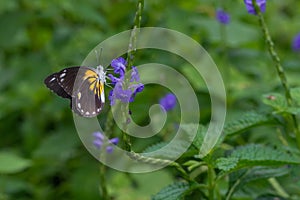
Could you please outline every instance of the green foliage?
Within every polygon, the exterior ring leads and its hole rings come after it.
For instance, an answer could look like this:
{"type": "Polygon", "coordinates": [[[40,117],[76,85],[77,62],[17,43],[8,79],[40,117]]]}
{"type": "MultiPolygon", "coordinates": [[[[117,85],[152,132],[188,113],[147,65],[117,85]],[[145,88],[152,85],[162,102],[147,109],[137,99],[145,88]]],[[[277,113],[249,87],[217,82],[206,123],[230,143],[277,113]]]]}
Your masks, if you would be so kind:
{"type": "Polygon", "coordinates": [[[164,188],[158,193],[152,197],[152,200],[176,200],[183,199],[183,195],[186,190],[188,190],[189,186],[189,184],[185,182],[176,182],[164,188]]]}
{"type": "Polygon", "coordinates": [[[300,156],[293,154],[282,149],[276,149],[261,145],[255,144],[250,144],[248,145],[239,147],[232,152],[229,157],[225,158],[219,158],[216,162],[216,166],[220,169],[225,171],[236,170],[243,167],[260,166],[280,165],[289,164],[300,164],[300,156]]]}
{"type": "MultiPolygon", "coordinates": [[[[200,124],[180,124],[184,134],[175,144],[158,153],[157,150],[167,146],[174,136],[180,122],[180,105],[174,110],[168,113],[166,124],[159,134],[150,138],[132,139],[133,149],[146,149],[140,154],[147,153],[152,163],[159,159],[171,165],[160,172],[140,175],[122,173],[107,168],[105,173],[110,199],[148,199],[152,194],[152,199],[275,199],[300,199],[299,189],[300,185],[299,172],[300,155],[298,141],[300,137],[293,128],[299,121],[300,108],[299,55],[291,50],[291,41],[299,31],[300,4],[296,0],[276,1],[267,1],[267,11],[263,14],[286,75],[293,101],[289,104],[276,70],[271,60],[256,16],[247,14],[243,1],[211,1],[207,0],[173,1],[145,1],[144,10],[141,14],[143,27],[163,27],[179,31],[193,38],[205,48],[214,60],[222,75],[227,92],[227,119],[222,134],[212,149],[208,149],[209,154],[202,158],[199,154],[211,119],[211,102],[206,83],[184,59],[166,52],[146,49],[144,53],[137,52],[133,62],[137,65],[147,63],[162,63],[172,67],[184,75],[191,84],[199,101],[201,118],[200,124]],[[225,26],[218,23],[215,19],[216,8],[222,8],[230,14],[231,22],[225,26]],[[190,144],[189,149],[174,162],[167,160],[177,155],[190,144]],[[186,134],[197,131],[195,138],[191,138],[186,134]]],[[[80,65],[86,56],[95,46],[108,37],[133,27],[133,19],[136,12],[136,1],[85,0],[39,1],[21,0],[23,1],[0,1],[0,134],[0,199],[79,199],[103,199],[99,194],[99,163],[87,152],[76,133],[68,101],[57,97],[44,86],[43,81],[46,76],[67,66],[80,65]]],[[[144,92],[137,96],[135,102],[130,105],[133,120],[138,124],[145,125],[149,123],[148,111],[151,105],[156,104],[166,92],[166,88],[154,85],[147,85],[144,92]]],[[[109,106],[107,102],[104,110],[98,118],[101,124],[105,123],[109,106]]],[[[112,131],[114,136],[120,136],[120,130],[115,126],[112,131]]],[[[111,88],[106,87],[106,96],[111,88]]],[[[135,162],[143,162],[142,158],[135,162]]],[[[148,76],[157,76],[159,73],[148,76]]]]}
{"type": "Polygon", "coordinates": [[[237,119],[233,121],[226,124],[224,128],[224,133],[229,136],[245,131],[256,126],[264,125],[269,124],[275,124],[275,119],[268,114],[258,113],[259,112],[250,111],[252,112],[247,112],[243,114],[237,119]]]}

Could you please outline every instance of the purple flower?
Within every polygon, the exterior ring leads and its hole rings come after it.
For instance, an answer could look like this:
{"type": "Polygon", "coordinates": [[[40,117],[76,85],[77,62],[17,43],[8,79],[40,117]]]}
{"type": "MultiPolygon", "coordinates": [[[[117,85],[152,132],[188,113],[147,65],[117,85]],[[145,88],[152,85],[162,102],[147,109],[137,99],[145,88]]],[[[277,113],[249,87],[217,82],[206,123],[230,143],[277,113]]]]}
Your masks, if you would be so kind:
{"type": "MultiPolygon", "coordinates": [[[[104,138],[105,138],[103,134],[104,133],[98,132],[94,132],[96,133],[93,133],[94,138],[93,142],[94,146],[98,149],[101,149],[103,147],[104,143],[104,138]]],[[[113,148],[114,148],[111,144],[117,145],[119,141],[119,139],[117,138],[113,138],[108,141],[108,144],[110,145],[106,146],[106,151],[107,153],[111,153],[113,152],[113,148]]]]}
{"type": "Polygon", "coordinates": [[[133,66],[132,65],[132,69],[130,82],[136,81],[136,82],[140,81],[139,73],[138,72],[137,67],[133,66]]]}
{"type": "Polygon", "coordinates": [[[125,73],[125,71],[127,63],[125,59],[121,57],[115,59],[113,59],[111,63],[111,65],[114,69],[114,73],[119,74],[121,76],[123,76],[125,73]]]}
{"type": "Polygon", "coordinates": [[[164,96],[164,97],[160,99],[159,103],[164,110],[167,111],[172,110],[176,105],[176,99],[175,95],[171,94],[173,93],[168,93],[168,94],[164,96]]]}
{"type": "MultiPolygon", "coordinates": [[[[256,13],[253,3],[252,5],[252,0],[244,0],[244,2],[246,6],[246,8],[249,14],[253,14],[256,15],[256,13]]],[[[256,0],[256,3],[259,7],[261,12],[264,13],[266,9],[266,0],[256,0]]]]}
{"type": "Polygon", "coordinates": [[[298,33],[294,38],[292,44],[292,49],[295,51],[300,51],[300,33],[298,33]]]}
{"type": "MultiPolygon", "coordinates": [[[[124,88],[126,84],[124,84],[126,64],[127,64],[124,58],[120,57],[120,58],[115,59],[111,62],[111,66],[115,69],[114,71],[115,73],[120,75],[120,79],[110,74],[108,76],[114,86],[113,90],[110,91],[109,96],[110,104],[111,106],[115,104],[115,100],[118,99],[124,103],[134,102],[134,97],[135,97],[137,93],[142,91],[144,89],[144,85],[141,83],[133,84],[129,84],[127,88],[124,88]]],[[[130,82],[138,82],[141,80],[140,79],[137,67],[133,66],[132,67],[131,75],[130,80],[130,82]]]]}
{"type": "Polygon", "coordinates": [[[128,103],[132,94],[132,90],[128,89],[123,89],[123,81],[118,81],[120,82],[117,82],[113,90],[113,93],[112,98],[118,99],[120,100],[124,103],[128,103]]]}
{"type": "Polygon", "coordinates": [[[136,84],[132,85],[131,84],[130,89],[134,89],[131,91],[133,91],[132,95],[129,101],[129,102],[133,102],[135,97],[137,93],[142,92],[144,88],[144,84],[140,83],[136,84]]]}
{"type": "Polygon", "coordinates": [[[230,18],[229,14],[224,11],[220,9],[218,9],[216,13],[216,18],[220,23],[224,24],[228,24],[230,22],[230,18]]]}

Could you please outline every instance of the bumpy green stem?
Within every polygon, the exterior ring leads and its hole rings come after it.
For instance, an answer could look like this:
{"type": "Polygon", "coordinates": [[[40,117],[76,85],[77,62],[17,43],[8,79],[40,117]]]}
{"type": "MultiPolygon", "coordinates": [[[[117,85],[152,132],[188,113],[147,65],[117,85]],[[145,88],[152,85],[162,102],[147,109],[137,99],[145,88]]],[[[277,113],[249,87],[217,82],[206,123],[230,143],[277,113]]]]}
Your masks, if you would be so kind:
{"type": "MultiPolygon", "coordinates": [[[[280,62],[280,59],[276,51],[275,52],[274,44],[270,35],[262,14],[259,7],[256,2],[256,0],[252,0],[252,3],[258,16],[261,28],[262,28],[263,34],[268,47],[268,50],[275,65],[276,70],[281,81],[281,83],[285,91],[285,95],[288,105],[291,106],[293,105],[293,101],[290,90],[284,70],[280,62]]],[[[293,115],[287,119],[291,118],[291,124],[295,124],[293,130],[296,136],[296,137],[298,148],[300,148],[300,132],[297,120],[295,115],[293,115]]]]}
{"type": "MultiPolygon", "coordinates": [[[[137,9],[134,20],[134,25],[132,30],[128,47],[127,56],[127,67],[128,65],[127,72],[133,64],[133,61],[136,50],[137,30],[140,26],[141,22],[142,14],[144,4],[144,0],[138,0],[137,7],[137,9]]],[[[122,130],[123,128],[123,134],[122,138],[124,143],[124,149],[127,151],[131,151],[131,141],[130,137],[126,132],[128,124],[129,119],[130,120],[128,112],[127,114],[128,109],[128,105],[122,103],[121,108],[121,112],[124,119],[123,125],[122,130]]],[[[129,80],[128,76],[125,80],[125,87],[126,87],[129,81],[129,80]]]]}

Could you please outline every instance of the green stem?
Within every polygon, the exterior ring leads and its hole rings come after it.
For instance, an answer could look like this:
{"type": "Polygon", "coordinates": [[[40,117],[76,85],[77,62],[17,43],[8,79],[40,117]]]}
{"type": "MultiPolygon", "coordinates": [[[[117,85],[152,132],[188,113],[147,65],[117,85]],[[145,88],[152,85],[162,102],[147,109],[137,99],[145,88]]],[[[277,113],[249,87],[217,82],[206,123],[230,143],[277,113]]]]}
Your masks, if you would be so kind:
{"type": "Polygon", "coordinates": [[[215,180],[214,182],[215,178],[215,172],[213,167],[209,165],[208,166],[208,195],[210,196],[208,196],[210,200],[214,200],[214,194],[215,180]]]}
{"type": "Polygon", "coordinates": [[[103,200],[108,200],[110,199],[108,193],[106,185],[106,179],[105,175],[106,167],[104,164],[101,164],[100,167],[100,185],[99,187],[101,195],[103,200]]]}
{"type": "MultiPolygon", "coordinates": [[[[290,90],[284,70],[280,62],[280,59],[274,47],[274,42],[273,42],[266,25],[262,14],[259,7],[256,2],[256,0],[252,0],[252,5],[253,3],[256,13],[257,13],[264,37],[268,47],[268,50],[274,63],[275,63],[275,67],[278,75],[281,81],[281,83],[285,91],[285,95],[287,102],[288,105],[291,106],[293,105],[293,100],[291,95],[290,90]]],[[[293,129],[296,136],[296,139],[297,143],[299,149],[300,147],[300,132],[297,120],[295,115],[292,115],[292,120],[291,120],[294,125],[293,129]]]]}
{"type": "Polygon", "coordinates": [[[245,177],[250,173],[250,170],[247,170],[242,176],[241,174],[241,178],[240,176],[229,189],[227,192],[225,200],[230,200],[232,197],[234,193],[235,192],[236,192],[237,187],[241,184],[241,180],[245,177]]]}

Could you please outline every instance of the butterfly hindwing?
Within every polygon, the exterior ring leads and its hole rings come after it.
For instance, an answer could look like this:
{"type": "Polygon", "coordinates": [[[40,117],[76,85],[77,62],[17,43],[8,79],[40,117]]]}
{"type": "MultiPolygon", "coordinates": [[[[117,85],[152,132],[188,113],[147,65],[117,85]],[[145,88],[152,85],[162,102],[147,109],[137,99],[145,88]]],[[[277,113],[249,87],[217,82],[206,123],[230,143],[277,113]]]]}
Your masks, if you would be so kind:
{"type": "Polygon", "coordinates": [[[72,98],[73,102],[72,109],[80,115],[86,117],[92,117],[98,115],[101,111],[103,107],[104,103],[104,99],[101,98],[101,94],[100,96],[97,94],[100,94],[99,88],[102,87],[103,89],[103,83],[98,80],[93,81],[95,82],[90,83],[88,79],[86,79],[79,88],[75,97],[72,98]]]}
{"type": "Polygon", "coordinates": [[[101,111],[104,104],[105,99],[104,94],[104,85],[105,79],[101,78],[106,76],[102,66],[98,66],[100,67],[96,70],[92,68],[84,67],[72,67],[64,69],[57,73],[52,74],[45,79],[45,83],[47,87],[60,96],[65,98],[69,98],[71,102],[71,109],[76,113],[81,116],[86,117],[93,117],[98,115],[101,111]],[[99,78],[99,74],[102,76],[99,78]]]}

